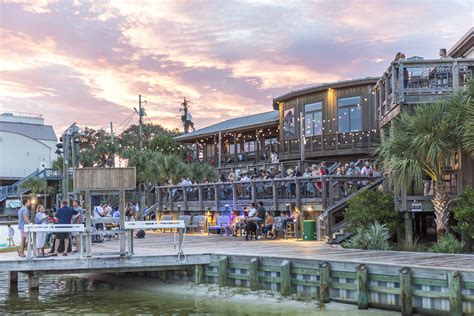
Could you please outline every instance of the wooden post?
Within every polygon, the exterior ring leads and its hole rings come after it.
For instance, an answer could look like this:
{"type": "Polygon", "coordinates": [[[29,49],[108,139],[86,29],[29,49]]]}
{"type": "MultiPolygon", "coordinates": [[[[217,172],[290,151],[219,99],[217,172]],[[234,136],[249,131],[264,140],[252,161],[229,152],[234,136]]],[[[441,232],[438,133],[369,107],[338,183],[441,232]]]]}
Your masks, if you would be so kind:
{"type": "Polygon", "coordinates": [[[218,276],[219,287],[223,287],[227,285],[227,271],[228,263],[227,258],[228,257],[224,256],[219,259],[219,278],[218,276]]]}
{"type": "Polygon", "coordinates": [[[10,271],[8,274],[8,278],[10,287],[17,287],[18,285],[18,272],[16,271],[10,271]]]}
{"type": "MultiPolygon", "coordinates": [[[[120,190],[119,193],[119,208],[120,216],[119,220],[120,224],[120,230],[123,231],[119,234],[120,242],[120,256],[125,256],[125,248],[126,242],[125,227],[125,190],[120,190]]],[[[130,234],[134,235],[133,234],[133,230],[130,230],[130,234]]],[[[129,245],[129,249],[131,249],[132,245],[129,245]]]]}
{"type": "Polygon", "coordinates": [[[92,216],[91,201],[91,194],[89,190],[88,190],[86,191],[85,192],[85,199],[84,204],[85,202],[86,216],[86,220],[85,239],[84,237],[85,243],[85,256],[90,258],[91,254],[91,244],[92,240],[91,237],[92,229],[91,220],[92,216]]]}
{"type": "Polygon", "coordinates": [[[273,179],[272,182],[272,194],[274,209],[276,211],[278,211],[278,205],[277,192],[276,183],[273,179]]]}
{"type": "Polygon", "coordinates": [[[157,202],[157,208],[155,212],[155,218],[158,219],[157,212],[162,210],[162,199],[161,190],[159,186],[155,186],[156,200],[157,198],[156,204],[157,202]]]}
{"type": "Polygon", "coordinates": [[[213,184],[214,190],[214,195],[215,209],[218,210],[219,208],[219,200],[218,191],[218,187],[216,183],[213,184]]]}
{"type": "Polygon", "coordinates": [[[281,285],[280,290],[282,295],[285,296],[289,295],[291,292],[291,277],[290,268],[291,262],[288,260],[284,260],[281,265],[280,270],[281,285]]]}
{"type": "Polygon", "coordinates": [[[361,309],[368,309],[369,290],[368,285],[368,270],[366,266],[362,264],[358,266],[356,272],[357,278],[358,304],[358,308],[361,309]]]}
{"type": "Polygon", "coordinates": [[[188,210],[187,192],[187,191],[185,186],[182,186],[183,196],[184,211],[187,212],[188,210]]]}
{"type": "Polygon", "coordinates": [[[250,290],[255,291],[259,289],[258,269],[259,261],[258,263],[258,258],[253,258],[250,260],[249,269],[249,270],[250,290]]]}
{"type": "Polygon", "coordinates": [[[448,273],[449,298],[450,308],[450,315],[457,316],[462,316],[462,304],[461,281],[461,276],[458,271],[448,273]]]}
{"type": "Polygon", "coordinates": [[[452,70],[453,86],[453,90],[455,90],[455,91],[459,89],[459,69],[457,60],[454,60],[452,66],[452,70]]]}
{"type": "Polygon", "coordinates": [[[330,286],[329,288],[330,282],[330,267],[329,263],[325,262],[319,266],[320,280],[320,302],[323,303],[328,303],[329,301],[329,292],[330,286]]]}
{"type": "Polygon", "coordinates": [[[199,211],[204,211],[203,202],[203,197],[202,186],[198,186],[198,205],[199,211]]]}
{"type": "Polygon", "coordinates": [[[237,210],[237,204],[238,200],[236,184],[234,181],[232,184],[232,188],[233,204],[233,210],[237,210]]]}
{"type": "Polygon", "coordinates": [[[409,316],[413,315],[412,294],[411,273],[410,268],[404,267],[399,270],[400,288],[400,302],[401,312],[402,316],[409,316]]]}
{"type": "Polygon", "coordinates": [[[194,273],[195,284],[199,285],[199,284],[203,283],[204,275],[204,266],[199,264],[196,264],[195,267],[195,275],[194,273]]]}
{"type": "Polygon", "coordinates": [[[320,176],[322,185],[321,187],[322,193],[322,206],[324,210],[328,205],[327,200],[327,187],[326,178],[324,176],[320,176]]]}
{"type": "Polygon", "coordinates": [[[29,272],[28,275],[28,289],[31,291],[38,291],[39,289],[39,274],[36,272],[29,272]]]}
{"type": "MultiPolygon", "coordinates": [[[[334,180],[332,176],[329,176],[327,177],[328,181],[328,185],[326,190],[328,191],[329,195],[329,205],[333,205],[334,203],[334,193],[333,180],[334,180]]],[[[327,176],[322,176],[325,177],[327,176]]]]}
{"type": "Polygon", "coordinates": [[[251,196],[252,202],[256,204],[257,202],[257,197],[256,184],[254,180],[252,180],[251,183],[251,196]]]}
{"type": "Polygon", "coordinates": [[[173,196],[172,189],[170,188],[168,188],[168,192],[169,204],[169,211],[172,212],[173,210],[173,196]]]}

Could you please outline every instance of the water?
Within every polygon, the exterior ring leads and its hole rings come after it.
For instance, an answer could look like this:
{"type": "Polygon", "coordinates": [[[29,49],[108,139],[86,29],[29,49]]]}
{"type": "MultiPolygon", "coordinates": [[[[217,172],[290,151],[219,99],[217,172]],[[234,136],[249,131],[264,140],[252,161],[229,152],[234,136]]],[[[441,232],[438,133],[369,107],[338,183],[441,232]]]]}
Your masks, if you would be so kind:
{"type": "Polygon", "coordinates": [[[226,299],[195,297],[187,295],[167,294],[150,291],[128,286],[81,277],[65,275],[60,276],[56,275],[43,276],[40,280],[40,291],[36,294],[27,293],[27,277],[20,273],[19,278],[18,293],[9,295],[7,273],[0,273],[0,314],[34,314],[63,315],[67,314],[136,315],[273,315],[319,315],[323,316],[336,315],[385,315],[385,312],[339,311],[322,312],[314,305],[295,301],[290,304],[275,302],[266,305],[261,303],[254,302],[255,297],[249,296],[249,302],[231,302],[226,299]]]}

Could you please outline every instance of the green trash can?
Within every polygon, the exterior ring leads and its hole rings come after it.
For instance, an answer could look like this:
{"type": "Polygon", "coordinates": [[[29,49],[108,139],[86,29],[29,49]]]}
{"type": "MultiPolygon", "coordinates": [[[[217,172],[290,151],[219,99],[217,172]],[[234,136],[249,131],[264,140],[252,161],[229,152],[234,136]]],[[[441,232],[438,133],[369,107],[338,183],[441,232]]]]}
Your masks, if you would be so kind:
{"type": "Polygon", "coordinates": [[[315,240],[315,220],[304,220],[303,228],[304,228],[303,236],[303,240],[315,240]]]}

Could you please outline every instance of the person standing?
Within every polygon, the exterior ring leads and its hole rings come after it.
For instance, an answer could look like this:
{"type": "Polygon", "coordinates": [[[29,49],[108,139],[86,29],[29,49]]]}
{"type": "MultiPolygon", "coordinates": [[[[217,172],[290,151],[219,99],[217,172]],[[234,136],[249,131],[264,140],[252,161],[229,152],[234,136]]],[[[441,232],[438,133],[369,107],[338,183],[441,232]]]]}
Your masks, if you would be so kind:
{"type": "MultiPolygon", "coordinates": [[[[71,224],[72,219],[73,215],[79,214],[77,213],[79,212],[68,206],[68,201],[63,199],[62,204],[62,208],[58,209],[56,216],[58,219],[58,224],[71,224]]],[[[57,256],[59,247],[62,239],[64,242],[64,247],[63,256],[67,256],[67,253],[69,245],[70,233],[66,232],[61,233],[57,233],[54,246],[54,251],[53,256],[57,256]]]]}
{"type": "Polygon", "coordinates": [[[8,242],[8,246],[11,247],[15,247],[14,236],[14,230],[11,226],[10,224],[7,225],[8,229],[8,239],[7,237],[8,242]]]}
{"type": "Polygon", "coordinates": [[[20,236],[21,240],[20,242],[20,246],[17,252],[20,257],[25,257],[24,250],[25,250],[26,242],[26,233],[24,229],[25,224],[30,224],[29,218],[28,217],[29,213],[28,209],[29,205],[29,201],[26,197],[22,201],[22,207],[19,209],[18,214],[18,228],[20,231],[20,236]]]}
{"type": "MultiPolygon", "coordinates": [[[[73,215],[72,220],[72,224],[83,224],[84,214],[84,209],[80,207],[80,203],[78,200],[74,200],[73,203],[73,209],[78,212],[77,213],[76,215],[73,215]]],[[[74,253],[76,253],[80,251],[81,247],[81,240],[79,237],[79,232],[73,232],[71,234],[75,241],[75,248],[74,253]]]]}
{"type": "MultiPolygon", "coordinates": [[[[46,232],[38,232],[36,235],[36,248],[39,255],[40,256],[45,256],[44,249],[47,233],[46,232]]],[[[46,224],[48,220],[48,216],[45,213],[45,211],[44,206],[40,204],[37,208],[37,213],[35,217],[35,224],[46,224]]]]}

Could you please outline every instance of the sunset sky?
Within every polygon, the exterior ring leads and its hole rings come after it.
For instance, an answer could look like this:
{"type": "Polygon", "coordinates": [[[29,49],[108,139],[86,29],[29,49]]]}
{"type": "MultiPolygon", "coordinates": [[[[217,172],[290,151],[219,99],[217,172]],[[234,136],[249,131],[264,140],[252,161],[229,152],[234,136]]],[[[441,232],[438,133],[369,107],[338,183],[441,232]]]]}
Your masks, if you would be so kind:
{"type": "Polygon", "coordinates": [[[335,0],[319,1],[244,0],[238,1],[162,1],[154,0],[106,1],[2,0],[0,6],[0,111],[17,111],[43,114],[47,124],[53,125],[58,133],[75,121],[81,126],[107,127],[112,120],[117,125],[124,121],[137,105],[139,92],[145,96],[147,113],[150,120],[168,127],[181,127],[178,109],[183,96],[192,101],[191,111],[197,128],[229,118],[271,110],[272,98],[294,89],[338,80],[381,75],[397,51],[428,58],[437,58],[439,48],[450,48],[474,23],[474,0],[416,1],[412,0],[364,1],[335,0]]]}

